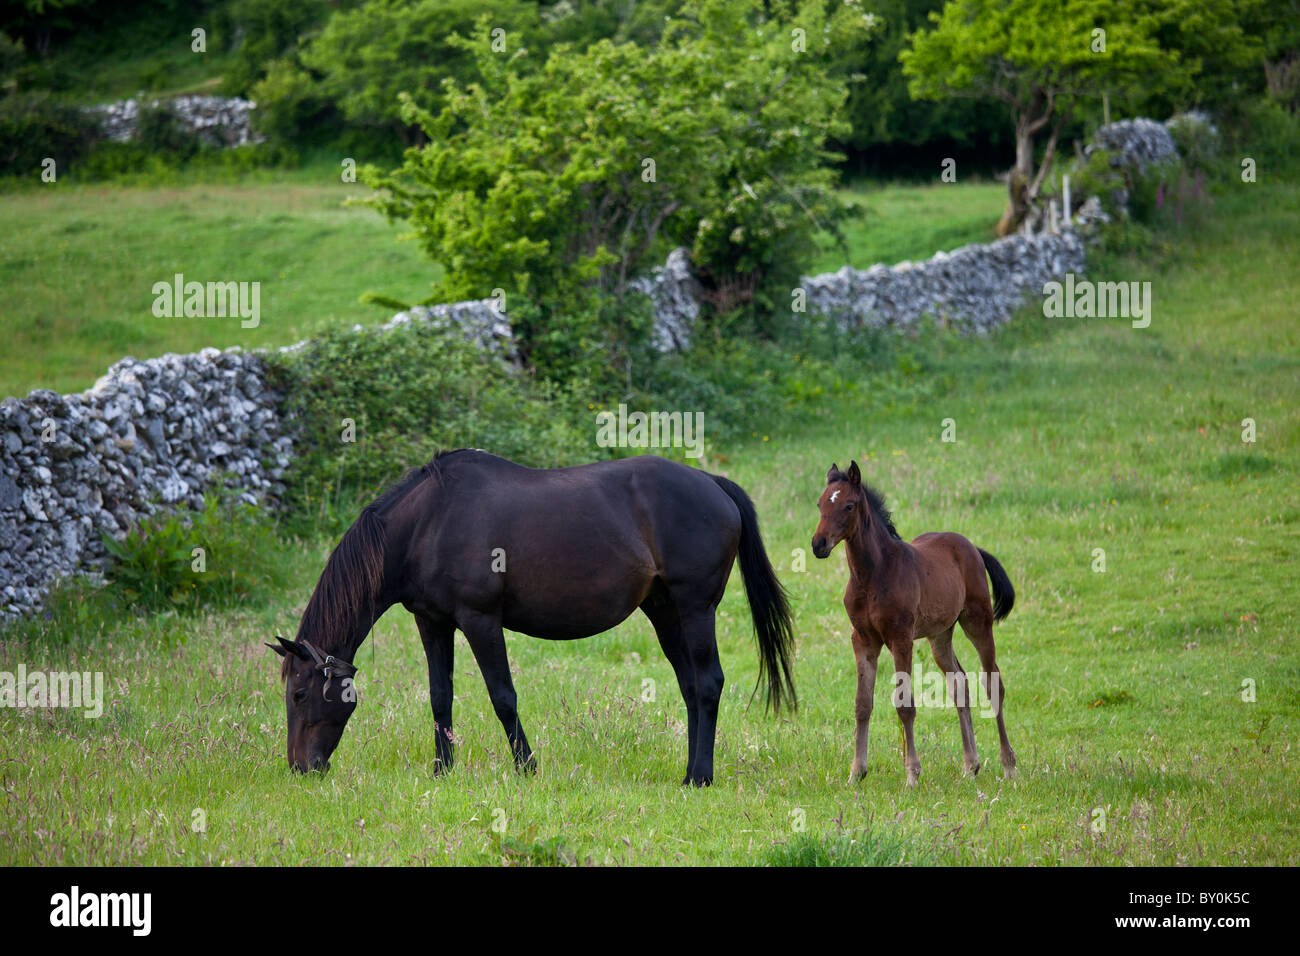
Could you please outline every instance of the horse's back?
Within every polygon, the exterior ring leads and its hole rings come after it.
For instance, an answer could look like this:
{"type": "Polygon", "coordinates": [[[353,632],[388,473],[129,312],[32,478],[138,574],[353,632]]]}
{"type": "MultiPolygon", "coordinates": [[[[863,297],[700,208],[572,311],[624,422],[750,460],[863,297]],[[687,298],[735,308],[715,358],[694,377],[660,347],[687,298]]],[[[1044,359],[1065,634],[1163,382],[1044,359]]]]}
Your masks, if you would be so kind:
{"type": "Polygon", "coordinates": [[[644,601],[657,576],[670,585],[729,571],[739,538],[740,520],[737,507],[708,474],[652,455],[556,469],[531,469],[482,452],[458,461],[445,487],[450,498],[438,532],[439,562],[454,561],[458,569],[460,599],[480,607],[501,605],[506,627],[541,637],[578,638],[613,627],[644,601]],[[500,564],[490,567],[486,555],[500,554],[500,564]]]}

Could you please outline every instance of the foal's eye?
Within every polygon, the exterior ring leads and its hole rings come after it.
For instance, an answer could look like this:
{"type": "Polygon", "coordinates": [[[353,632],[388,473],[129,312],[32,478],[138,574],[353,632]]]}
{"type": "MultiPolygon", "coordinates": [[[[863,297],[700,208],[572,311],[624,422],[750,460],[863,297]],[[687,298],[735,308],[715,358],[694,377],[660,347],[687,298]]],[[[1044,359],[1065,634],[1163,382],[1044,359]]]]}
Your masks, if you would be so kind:
{"type": "Polygon", "coordinates": [[[846,511],[852,512],[851,511],[855,509],[854,508],[854,503],[850,503],[846,505],[846,511]]]}

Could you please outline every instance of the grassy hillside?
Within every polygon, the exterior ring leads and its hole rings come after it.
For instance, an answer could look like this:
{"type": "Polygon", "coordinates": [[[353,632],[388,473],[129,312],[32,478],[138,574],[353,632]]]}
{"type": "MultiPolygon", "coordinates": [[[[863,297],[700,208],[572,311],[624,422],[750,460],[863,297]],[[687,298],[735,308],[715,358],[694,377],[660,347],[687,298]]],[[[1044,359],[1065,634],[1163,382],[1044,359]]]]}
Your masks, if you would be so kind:
{"type": "MultiPolygon", "coordinates": [[[[291,776],[284,765],[284,707],[275,661],[261,643],[277,630],[292,635],[327,546],[303,542],[291,560],[295,583],[274,606],[227,613],[89,622],[64,646],[13,634],[0,647],[0,668],[105,670],[108,702],[101,721],[60,712],[0,711],[0,787],[9,798],[0,822],[0,863],[756,863],[839,858],[850,862],[1066,864],[1300,864],[1296,739],[1300,731],[1300,660],[1295,649],[1294,566],[1300,547],[1300,330],[1294,320],[1300,189],[1257,184],[1220,200],[1209,223],[1180,233],[1176,255],[1160,268],[1114,259],[1103,266],[1112,278],[1152,282],[1156,312],[1148,330],[1117,320],[1053,320],[1030,314],[995,337],[948,346],[911,374],[951,383],[938,400],[841,403],[827,395],[818,426],[794,431],[778,420],[753,423],[771,440],[712,450],[709,467],[736,478],[756,499],[768,548],[794,598],[802,710],[775,721],[747,704],[757,667],[739,575],[733,576],[718,624],[727,684],[720,715],[716,785],[706,792],[679,789],[686,753],[682,704],[652,631],[639,618],[595,639],[556,645],[516,636],[510,642],[522,718],[542,764],[537,778],[518,778],[468,647],[458,641],[456,723],[459,765],[448,777],[432,778],[433,738],[423,657],[412,619],[390,611],[357,657],[361,703],[325,778],[291,776]],[[1016,611],[995,630],[1020,778],[1002,779],[990,721],[975,718],[984,771],[963,779],[956,715],[922,707],[916,720],[922,783],[906,789],[885,664],[878,684],[869,775],[848,787],[854,672],[840,596],[847,576],[841,551],[794,572],[794,549],[808,547],[826,466],[853,457],[887,495],[905,537],[940,528],[961,531],[1002,559],[1017,589],[1016,611]],[[956,419],[958,443],[939,442],[942,419],[956,419]],[[1258,443],[1242,444],[1241,420],[1257,421],[1258,443]],[[1106,550],[1106,572],[1093,572],[1094,549],[1106,550]]],[[[975,666],[970,645],[958,640],[961,663],[975,666]]]]}
{"type": "MultiPolygon", "coordinates": [[[[61,185],[9,194],[0,205],[0,275],[9,291],[0,331],[13,346],[0,357],[0,395],[22,395],[39,386],[65,392],[88,388],[112,362],[129,353],[140,358],[210,347],[288,345],[322,328],[386,319],[388,311],[358,303],[359,295],[372,290],[413,302],[424,298],[439,273],[414,243],[398,241],[403,231],[367,209],[343,205],[345,198],[364,194],[364,188],[339,182],[336,169],[316,163],[302,170],[267,173],[239,184],[178,185],[172,188],[61,185]],[[197,281],[261,281],[261,327],[245,331],[236,320],[155,318],[151,313],[153,283],[170,280],[177,271],[197,281]]],[[[1000,185],[854,188],[848,191],[862,210],[845,229],[853,266],[929,257],[937,250],[989,239],[1005,195],[1000,185]]],[[[816,270],[828,272],[845,264],[843,251],[828,242],[816,270]]]]}
{"type": "Polygon", "coordinates": [[[0,271],[7,293],[0,329],[10,346],[0,357],[0,394],[21,395],[38,386],[69,392],[89,387],[112,362],[128,354],[141,358],[211,347],[288,345],[327,327],[382,320],[392,313],[358,301],[361,294],[372,290],[417,302],[429,294],[429,285],[439,274],[414,243],[397,241],[402,230],[368,209],[343,205],[346,198],[365,194],[364,188],[341,182],[335,170],[316,167],[294,173],[272,174],[242,183],[149,188],[76,186],[35,189],[7,196],[0,206],[0,271]],[[188,280],[261,282],[260,326],[245,330],[236,318],[158,318],[152,314],[154,282],[170,282],[177,272],[188,280]]]}

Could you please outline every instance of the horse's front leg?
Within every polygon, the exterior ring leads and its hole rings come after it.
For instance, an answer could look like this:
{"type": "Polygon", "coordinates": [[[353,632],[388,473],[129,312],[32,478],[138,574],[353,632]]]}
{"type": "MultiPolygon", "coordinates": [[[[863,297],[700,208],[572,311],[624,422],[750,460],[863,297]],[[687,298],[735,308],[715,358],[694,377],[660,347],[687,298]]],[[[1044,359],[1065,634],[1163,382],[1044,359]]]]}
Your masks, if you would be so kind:
{"type": "Polygon", "coordinates": [[[459,617],[457,623],[466,636],[484,678],[493,707],[507,735],[517,769],[530,773],[536,771],[536,762],[521,724],[518,719],[516,694],[510,673],[504,636],[499,618],[476,612],[466,612],[459,617]]]}
{"type": "Polygon", "coordinates": [[[878,638],[870,632],[866,635],[854,625],[852,636],[858,675],[855,709],[856,726],[855,745],[849,781],[850,785],[856,784],[865,774],[867,769],[869,725],[873,704],[878,656],[882,645],[878,638]]]}
{"type": "Polygon", "coordinates": [[[417,616],[416,620],[426,655],[429,673],[430,702],[435,722],[435,775],[449,769],[454,764],[454,748],[452,736],[453,675],[454,649],[454,626],[449,622],[444,624],[424,616],[417,616]]]}
{"type": "Polygon", "coordinates": [[[915,750],[913,725],[916,712],[912,678],[912,655],[913,647],[912,628],[910,624],[894,629],[894,635],[889,644],[894,658],[895,670],[895,680],[894,701],[905,736],[905,756],[904,761],[909,787],[917,784],[921,771],[920,762],[915,750]]]}

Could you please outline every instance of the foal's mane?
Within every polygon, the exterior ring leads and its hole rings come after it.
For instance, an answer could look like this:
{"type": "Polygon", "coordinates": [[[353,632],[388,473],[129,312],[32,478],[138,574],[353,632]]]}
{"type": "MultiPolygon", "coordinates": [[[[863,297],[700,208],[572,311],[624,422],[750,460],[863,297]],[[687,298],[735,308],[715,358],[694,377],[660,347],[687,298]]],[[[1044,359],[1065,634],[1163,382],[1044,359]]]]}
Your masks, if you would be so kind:
{"type": "MultiPolygon", "coordinates": [[[[350,625],[364,612],[371,611],[382,586],[386,540],[386,517],[392,507],[426,482],[441,484],[444,476],[443,460],[466,449],[440,452],[426,464],[414,468],[362,510],[361,515],[344,534],[330,555],[302,617],[297,635],[299,641],[310,636],[319,641],[318,635],[334,634],[350,625]]],[[[282,665],[282,677],[288,676],[289,659],[287,655],[282,665]]]]}
{"type": "Polygon", "coordinates": [[[883,524],[890,536],[895,539],[902,540],[894,525],[892,517],[886,506],[883,494],[864,482],[861,486],[865,497],[869,505],[878,518],[883,524]]]}

